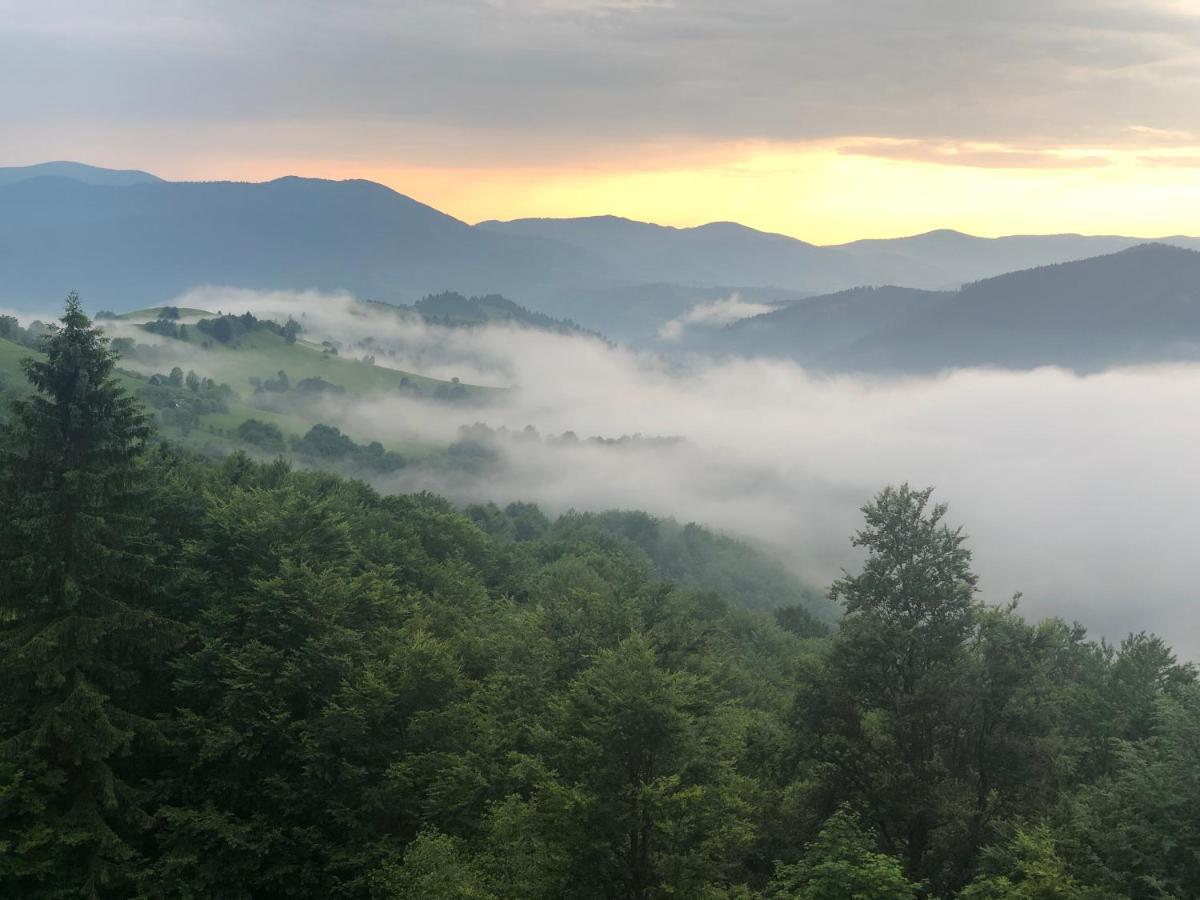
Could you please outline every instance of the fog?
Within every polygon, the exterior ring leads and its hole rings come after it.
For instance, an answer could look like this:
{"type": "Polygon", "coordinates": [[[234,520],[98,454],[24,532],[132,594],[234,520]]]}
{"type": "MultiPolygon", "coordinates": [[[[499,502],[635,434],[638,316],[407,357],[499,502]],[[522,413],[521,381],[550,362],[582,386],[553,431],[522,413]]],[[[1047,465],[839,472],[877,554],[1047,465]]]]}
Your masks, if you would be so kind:
{"type": "Polygon", "coordinates": [[[685,314],[669,321],[661,328],[658,336],[661,340],[674,341],[682,337],[689,326],[719,326],[726,325],[738,320],[767,313],[778,307],[768,304],[744,301],[736,291],[729,297],[705,303],[696,304],[685,314]]]}
{"type": "Polygon", "coordinates": [[[334,338],[350,343],[366,337],[396,353],[376,360],[409,371],[510,388],[483,405],[437,404],[380,396],[320,412],[357,435],[385,440],[401,436],[451,442],[459,427],[477,422],[517,430],[531,425],[542,434],[680,436],[680,443],[578,444],[515,438],[497,443],[501,463],[480,477],[417,465],[378,485],[385,490],[433,489],[459,500],[534,500],[549,510],[639,508],[744,536],[760,544],[813,584],[824,585],[857,560],[848,540],[859,521],[858,508],[886,484],[934,485],[937,499],[950,504],[950,521],[965,524],[986,600],[1002,603],[1018,591],[1027,617],[1064,616],[1114,639],[1141,628],[1163,634],[1183,656],[1200,656],[1200,623],[1193,589],[1192,556],[1200,498],[1200,420],[1191,412],[1200,390],[1200,366],[1130,368],[1084,377],[1056,369],[1021,372],[970,370],[903,380],[817,376],[787,362],[760,360],[672,363],[588,338],[503,327],[445,329],[358,304],[349,297],[214,291],[177,298],[178,305],[301,319],[311,340],[334,338]]]}

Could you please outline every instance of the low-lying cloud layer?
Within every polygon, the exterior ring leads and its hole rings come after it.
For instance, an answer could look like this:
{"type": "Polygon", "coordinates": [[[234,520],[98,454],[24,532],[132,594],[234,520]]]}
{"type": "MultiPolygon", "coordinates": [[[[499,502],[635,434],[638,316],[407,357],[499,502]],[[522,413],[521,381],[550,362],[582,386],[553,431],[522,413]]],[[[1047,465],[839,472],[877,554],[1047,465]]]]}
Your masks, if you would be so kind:
{"type": "Polygon", "coordinates": [[[1200,509],[1200,425],[1190,411],[1200,393],[1200,366],[1179,366],[1118,370],[1083,378],[1054,368],[1029,372],[961,371],[934,378],[891,380],[816,377],[787,362],[760,360],[714,363],[697,359],[686,369],[592,339],[508,328],[443,329],[377,312],[344,297],[213,292],[180,298],[178,304],[301,318],[312,338],[333,337],[350,342],[369,336],[396,354],[376,358],[400,368],[512,388],[489,406],[433,405],[398,397],[377,397],[323,413],[362,437],[453,440],[459,426],[476,422],[518,430],[530,425],[545,434],[682,436],[681,443],[636,443],[618,447],[530,440],[502,443],[500,467],[481,478],[414,468],[380,486],[391,490],[436,489],[463,500],[534,500],[553,510],[629,507],[696,521],[754,539],[815,584],[823,585],[856,562],[848,538],[859,522],[858,508],[886,484],[935,485],[937,498],[951,504],[951,521],[965,523],[987,599],[1001,602],[1020,590],[1026,615],[1073,618],[1112,638],[1139,629],[1158,631],[1190,657],[1200,654],[1200,617],[1194,593],[1193,554],[1196,509],[1200,509]]]}
{"type": "Polygon", "coordinates": [[[719,327],[742,319],[767,313],[777,308],[768,304],[745,301],[737,292],[729,297],[693,306],[687,313],[668,322],[660,329],[659,338],[663,340],[674,341],[681,338],[689,326],[719,327]]]}

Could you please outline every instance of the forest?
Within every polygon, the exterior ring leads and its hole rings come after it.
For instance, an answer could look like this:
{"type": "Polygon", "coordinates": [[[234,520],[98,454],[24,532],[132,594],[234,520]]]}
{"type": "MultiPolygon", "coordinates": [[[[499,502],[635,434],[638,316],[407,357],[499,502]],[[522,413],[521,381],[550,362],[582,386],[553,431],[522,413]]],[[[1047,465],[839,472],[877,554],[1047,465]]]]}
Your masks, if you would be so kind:
{"type": "Polygon", "coordinates": [[[213,459],[163,440],[144,407],[121,387],[108,341],[71,299],[60,324],[40,339],[45,356],[23,364],[31,392],[9,402],[0,437],[0,896],[7,898],[613,898],[968,899],[1200,897],[1200,684],[1160,637],[1137,632],[1114,644],[1064,620],[1026,621],[1016,598],[990,603],[979,590],[966,534],[930,489],[885,486],[865,507],[854,541],[863,563],[830,585],[828,599],[790,595],[782,576],[732,540],[637,513],[547,515],[531,504],[458,508],[434,494],[383,495],[362,482],[235,453],[213,459]]]}

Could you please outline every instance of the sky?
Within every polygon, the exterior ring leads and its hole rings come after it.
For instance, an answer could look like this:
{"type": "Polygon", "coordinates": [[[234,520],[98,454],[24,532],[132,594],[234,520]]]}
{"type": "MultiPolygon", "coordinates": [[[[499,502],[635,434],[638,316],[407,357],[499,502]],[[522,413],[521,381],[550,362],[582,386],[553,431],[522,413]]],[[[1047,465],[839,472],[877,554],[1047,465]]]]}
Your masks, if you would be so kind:
{"type": "Polygon", "coordinates": [[[1200,230],[1200,0],[608,0],[152,0],[0,0],[0,166],[65,158],[119,168],[143,168],[167,178],[263,180],[287,174],[372,178],[464,219],[615,214],[679,226],[727,219],[825,244],[950,227],[985,235],[1071,231],[1159,236],[1200,230]]]}

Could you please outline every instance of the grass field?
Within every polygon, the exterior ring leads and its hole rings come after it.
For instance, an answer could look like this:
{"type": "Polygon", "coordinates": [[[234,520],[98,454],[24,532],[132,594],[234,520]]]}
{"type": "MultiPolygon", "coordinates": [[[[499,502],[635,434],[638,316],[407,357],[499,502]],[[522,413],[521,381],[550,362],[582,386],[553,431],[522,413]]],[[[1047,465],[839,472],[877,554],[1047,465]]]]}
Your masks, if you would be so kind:
{"type": "Polygon", "coordinates": [[[5,339],[0,339],[0,379],[6,382],[24,381],[24,376],[20,367],[20,360],[33,354],[29,349],[5,339]]]}
{"type": "MultiPolygon", "coordinates": [[[[220,379],[241,393],[254,390],[248,378],[273,378],[279,370],[285,371],[293,384],[305,378],[320,377],[345,389],[349,393],[361,398],[376,393],[396,394],[405,383],[418,385],[426,394],[432,394],[444,382],[416,374],[368,364],[355,359],[324,353],[320,346],[300,340],[290,344],[281,336],[265,331],[256,331],[242,337],[234,344],[226,346],[215,342],[201,352],[211,357],[215,370],[227,369],[231,377],[220,379]]],[[[207,337],[197,329],[190,328],[188,343],[200,349],[207,337]]],[[[464,386],[469,393],[487,392],[487,389],[464,386]]]]}
{"type": "MultiPolygon", "coordinates": [[[[26,358],[40,358],[43,354],[24,346],[0,337],[0,380],[11,392],[20,393],[28,391],[28,383],[19,362],[26,358]]],[[[117,377],[122,386],[134,395],[143,382],[118,370],[117,377]]]]}
{"type": "MultiPolygon", "coordinates": [[[[128,312],[117,316],[118,320],[137,322],[149,322],[157,319],[162,311],[168,307],[160,306],[128,312]]],[[[216,315],[206,310],[183,307],[177,307],[180,318],[196,318],[216,315]]]]}
{"type": "MultiPolygon", "coordinates": [[[[279,337],[281,348],[262,341],[267,352],[259,364],[264,367],[263,376],[273,376],[278,368],[286,369],[293,381],[318,374],[351,390],[348,381],[364,390],[398,388],[400,377],[374,380],[363,375],[337,382],[328,372],[355,372],[360,368],[368,376],[375,369],[363,363],[326,357],[308,347],[289,346],[279,337]]],[[[262,410],[241,401],[229,401],[227,412],[200,416],[200,428],[187,437],[176,429],[160,426],[166,437],[197,448],[219,439],[233,447],[239,445],[233,435],[239,425],[251,418],[276,425],[286,437],[301,437],[319,421],[300,415],[262,410]]],[[[27,391],[27,383],[20,365],[20,359],[39,356],[37,351],[0,338],[0,386],[12,394],[27,391]]],[[[386,449],[402,454],[411,461],[430,460],[445,453],[445,445],[411,441],[382,441],[386,449]]],[[[130,394],[137,396],[145,381],[119,371],[118,380],[130,394]]],[[[210,351],[215,354],[231,354],[246,353],[256,341],[246,341],[239,349],[210,351]]],[[[231,384],[238,393],[246,395],[253,389],[247,384],[231,384]]],[[[350,437],[361,444],[373,439],[368,435],[349,433],[350,437]]],[[[253,338],[277,336],[253,334],[253,338]]],[[[398,375],[390,370],[379,370],[390,375],[398,375]]],[[[438,384],[430,378],[423,380],[432,384],[438,384]]]]}

